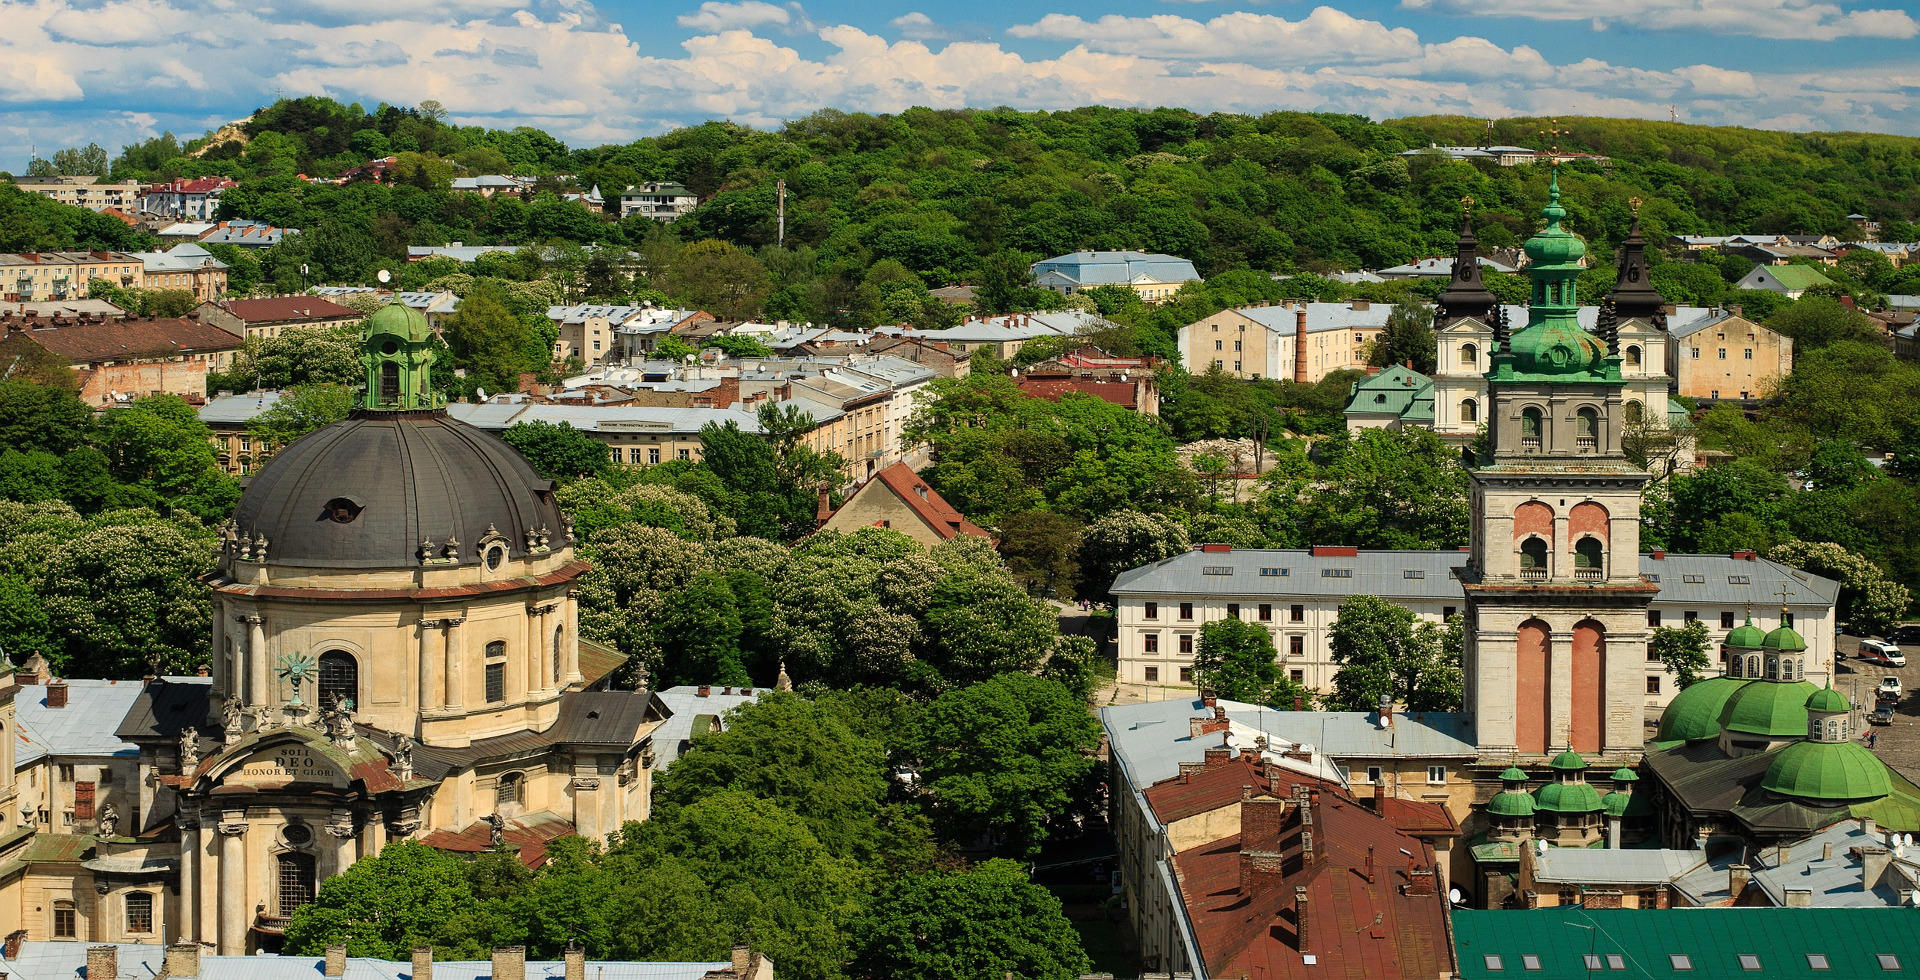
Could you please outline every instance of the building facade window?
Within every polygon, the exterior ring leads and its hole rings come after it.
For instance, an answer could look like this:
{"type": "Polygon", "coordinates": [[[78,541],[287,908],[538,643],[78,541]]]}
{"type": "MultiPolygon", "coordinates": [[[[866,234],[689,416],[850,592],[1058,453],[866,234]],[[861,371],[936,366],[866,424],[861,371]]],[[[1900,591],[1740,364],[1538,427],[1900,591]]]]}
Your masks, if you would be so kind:
{"type": "Polygon", "coordinates": [[[1261,622],[1272,622],[1272,606],[1268,603],[1261,603],[1258,607],[1258,620],[1261,622]]]}
{"type": "Polygon", "coordinates": [[[1240,605],[1237,603],[1229,603],[1226,608],[1226,613],[1227,617],[1236,620],[1240,618],[1240,605]]]}
{"type": "Polygon", "coordinates": [[[1144,668],[1144,680],[1150,683],[1159,681],[1159,671],[1157,666],[1148,666],[1144,668]]]}
{"type": "Polygon", "coordinates": [[[302,853],[283,853],[276,859],[278,914],[283,917],[291,916],[296,909],[312,902],[315,894],[315,859],[310,855],[302,853]]]}
{"type": "Polygon", "coordinates": [[[1179,605],[1179,619],[1185,621],[1189,621],[1193,619],[1193,602],[1181,602],[1179,605]]]}
{"type": "Polygon", "coordinates": [[[1732,629],[1735,625],[1735,613],[1728,611],[1723,611],[1720,616],[1721,626],[1722,629],[1732,629]]]}
{"type": "Polygon", "coordinates": [[[1648,676],[1646,686],[1646,693],[1650,695],[1657,695],[1661,693],[1661,678],[1658,676],[1648,676]]]}
{"type": "Polygon", "coordinates": [[[136,891],[126,894],[124,901],[127,933],[140,934],[152,933],[154,929],[154,905],[152,892],[136,891]]]}
{"type": "Polygon", "coordinates": [[[1160,647],[1160,635],[1157,633],[1148,633],[1143,635],[1143,649],[1146,654],[1158,654],[1160,647]]]}
{"type": "Polygon", "coordinates": [[[1191,655],[1194,651],[1194,638],[1192,634],[1180,634],[1178,638],[1178,652],[1183,655],[1191,655]]]}
{"type": "Polygon", "coordinates": [[[54,939],[77,939],[77,916],[75,904],[68,900],[54,901],[52,934],[54,939]]]}
{"type": "Polygon", "coordinates": [[[506,644],[497,640],[488,643],[486,647],[485,682],[485,700],[490,703],[505,702],[506,644]]]}
{"type": "Polygon", "coordinates": [[[1143,618],[1149,620],[1158,620],[1159,606],[1157,602],[1149,601],[1143,604],[1143,618]]]}
{"type": "Polygon", "coordinates": [[[1300,604],[1294,604],[1290,606],[1289,617],[1289,622],[1299,623],[1305,621],[1304,610],[1304,605],[1300,604]]]}
{"type": "Polygon", "coordinates": [[[1290,656],[1304,656],[1304,637],[1297,635],[1288,636],[1288,651],[1290,656]]]}
{"type": "Polygon", "coordinates": [[[355,706],[359,706],[357,662],[350,654],[339,650],[330,650],[320,655],[318,662],[318,690],[321,706],[330,708],[338,697],[355,706]]]}
{"type": "Polygon", "coordinates": [[[501,808],[523,806],[525,802],[524,795],[524,775],[518,772],[510,772],[501,775],[496,783],[495,804],[496,812],[501,812],[501,808]]]}

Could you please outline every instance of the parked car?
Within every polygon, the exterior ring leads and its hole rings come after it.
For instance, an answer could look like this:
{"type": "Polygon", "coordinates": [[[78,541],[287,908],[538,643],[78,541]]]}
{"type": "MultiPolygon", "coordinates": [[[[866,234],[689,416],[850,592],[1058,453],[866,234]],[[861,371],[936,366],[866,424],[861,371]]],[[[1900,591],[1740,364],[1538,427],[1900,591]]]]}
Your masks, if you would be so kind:
{"type": "Polygon", "coordinates": [[[1890,642],[1897,644],[1920,644],[1920,625],[1904,625],[1896,628],[1889,633],[1886,638],[1890,642]]]}
{"type": "Polygon", "coordinates": [[[1856,658],[1865,663],[1896,667],[1905,667],[1906,658],[1898,645],[1880,640],[1864,639],[1859,641],[1856,658]]]}
{"type": "Polygon", "coordinates": [[[1895,706],[1891,703],[1880,703],[1867,716],[1868,723],[1872,725],[1891,725],[1893,718],[1895,706]]]}
{"type": "Polygon", "coordinates": [[[1839,624],[1836,628],[1838,634],[1860,637],[1864,637],[1872,635],[1863,627],[1857,626],[1851,622],[1845,622],[1839,624]]]}
{"type": "Polygon", "coordinates": [[[1903,695],[1903,689],[1901,679],[1896,676],[1884,676],[1876,690],[1876,699],[1880,701],[1892,701],[1897,702],[1903,695]]]}

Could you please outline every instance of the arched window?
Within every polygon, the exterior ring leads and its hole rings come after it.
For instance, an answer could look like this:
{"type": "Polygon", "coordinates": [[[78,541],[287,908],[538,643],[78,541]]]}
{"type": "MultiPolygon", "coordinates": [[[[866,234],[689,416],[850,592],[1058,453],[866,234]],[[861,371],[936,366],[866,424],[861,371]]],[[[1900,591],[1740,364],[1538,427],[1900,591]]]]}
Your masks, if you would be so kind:
{"type": "Polygon", "coordinates": [[[1587,537],[1579,540],[1575,545],[1574,554],[1576,574],[1583,570],[1595,575],[1601,570],[1603,561],[1603,549],[1600,541],[1595,538],[1587,537]]]}
{"type": "Polygon", "coordinates": [[[524,775],[519,772],[509,772],[500,776],[497,783],[495,806],[496,812],[506,812],[507,808],[524,806],[524,775]]]}
{"type": "Polygon", "coordinates": [[[1597,411],[1591,408],[1581,408],[1576,413],[1576,448],[1585,451],[1594,451],[1597,447],[1597,437],[1599,425],[1599,417],[1597,411]]]}
{"type": "Polygon", "coordinates": [[[1521,436],[1523,448],[1537,449],[1541,447],[1543,438],[1543,417],[1541,411],[1536,408],[1527,408],[1522,410],[1521,417],[1521,436]]]}
{"type": "Polygon", "coordinates": [[[552,646],[552,680],[556,685],[561,681],[562,675],[563,653],[564,627],[557,626],[554,631],[552,646]]]}
{"type": "Polygon", "coordinates": [[[1779,679],[1779,661],[1777,657],[1772,656],[1768,656],[1765,661],[1765,677],[1770,680],[1779,679]]]}
{"type": "Polygon", "coordinates": [[[1623,417],[1627,424],[1636,425],[1642,422],[1644,417],[1644,408],[1638,400],[1628,400],[1623,407],[1623,417]]]}
{"type": "Polygon", "coordinates": [[[380,397],[384,400],[397,400],[400,396],[400,387],[398,365],[391,361],[381,364],[380,377],[380,397]]]}
{"type": "Polygon", "coordinates": [[[276,860],[276,893],[278,901],[278,916],[291,916],[296,909],[312,902],[315,895],[315,859],[311,854],[297,853],[281,853],[276,860]]]}
{"type": "Polygon", "coordinates": [[[1472,367],[1477,365],[1478,354],[1477,345],[1470,343],[1462,345],[1460,349],[1460,362],[1463,367],[1472,367]]]}
{"type": "Polygon", "coordinates": [[[1642,361],[1642,353],[1640,347],[1633,345],[1627,347],[1624,352],[1624,362],[1627,367],[1637,367],[1641,365],[1642,361]]]}
{"type": "Polygon", "coordinates": [[[154,898],[152,892],[136,891],[126,894],[124,901],[127,932],[141,934],[154,932],[154,898]]]}
{"type": "Polygon", "coordinates": [[[1462,400],[1460,404],[1460,417],[1463,422],[1477,422],[1478,410],[1476,401],[1470,398],[1462,400]]]}
{"type": "Polygon", "coordinates": [[[1747,669],[1746,676],[1750,678],[1757,678],[1761,676],[1761,669],[1760,665],[1761,659],[1758,655],[1750,655],[1747,659],[1747,669]]]}
{"type": "Polygon", "coordinates": [[[498,640],[489,642],[486,646],[485,681],[485,700],[490,703],[505,702],[506,643],[498,640]]]}
{"type": "Polygon", "coordinates": [[[337,649],[322,653],[318,660],[319,702],[322,707],[331,708],[336,696],[346,699],[355,706],[359,706],[357,661],[348,653],[337,649]]]}
{"type": "Polygon", "coordinates": [[[1520,565],[1523,577],[1530,577],[1544,578],[1547,570],[1548,556],[1546,541],[1538,537],[1532,537],[1522,542],[1520,550],[1520,565]]]}
{"type": "Polygon", "coordinates": [[[1743,658],[1736,656],[1729,659],[1729,667],[1728,676],[1738,678],[1743,677],[1743,658]]]}

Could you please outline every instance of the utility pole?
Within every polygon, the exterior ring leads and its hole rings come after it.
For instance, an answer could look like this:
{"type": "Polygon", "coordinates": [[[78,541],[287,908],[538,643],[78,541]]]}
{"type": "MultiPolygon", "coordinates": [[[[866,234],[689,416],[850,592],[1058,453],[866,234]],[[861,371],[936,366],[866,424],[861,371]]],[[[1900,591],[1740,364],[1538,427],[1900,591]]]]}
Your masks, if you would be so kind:
{"type": "Polygon", "coordinates": [[[777,184],[777,198],[778,230],[777,243],[779,247],[784,247],[785,215],[785,202],[786,192],[784,179],[778,179],[777,184]]]}

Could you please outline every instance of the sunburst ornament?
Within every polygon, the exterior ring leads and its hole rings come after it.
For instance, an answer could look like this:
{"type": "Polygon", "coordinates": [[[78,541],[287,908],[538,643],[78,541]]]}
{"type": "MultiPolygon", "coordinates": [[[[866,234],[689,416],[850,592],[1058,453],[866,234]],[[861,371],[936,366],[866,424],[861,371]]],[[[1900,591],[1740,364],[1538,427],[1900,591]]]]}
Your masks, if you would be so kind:
{"type": "Polygon", "coordinates": [[[303,654],[296,652],[282,655],[279,659],[276,672],[279,677],[289,683],[292,689],[289,705],[304,705],[300,694],[302,684],[315,675],[316,660],[303,654]]]}

